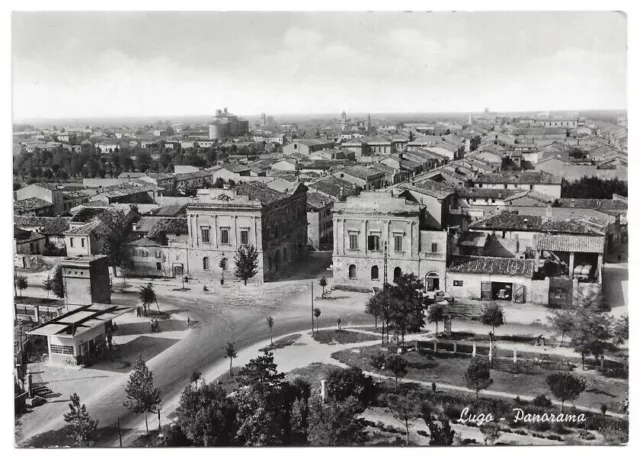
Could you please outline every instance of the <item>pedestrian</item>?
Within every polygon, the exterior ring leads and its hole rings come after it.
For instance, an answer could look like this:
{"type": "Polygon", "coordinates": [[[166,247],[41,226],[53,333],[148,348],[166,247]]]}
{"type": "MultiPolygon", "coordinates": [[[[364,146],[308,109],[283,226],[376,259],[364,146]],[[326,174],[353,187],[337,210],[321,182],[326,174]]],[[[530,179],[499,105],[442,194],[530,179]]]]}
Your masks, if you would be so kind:
{"type": "Polygon", "coordinates": [[[191,318],[187,317],[187,326],[190,327],[191,323],[190,319],[191,318]]]}
{"type": "Polygon", "coordinates": [[[432,382],[431,388],[432,386],[432,392],[435,393],[436,393],[437,387],[435,382],[432,382]]]}
{"type": "Polygon", "coordinates": [[[341,330],[341,320],[339,316],[337,319],[337,322],[338,330],[341,330]]]}
{"type": "Polygon", "coordinates": [[[140,307],[138,307],[140,306],[136,307],[136,316],[139,317],[141,316],[140,307]]]}

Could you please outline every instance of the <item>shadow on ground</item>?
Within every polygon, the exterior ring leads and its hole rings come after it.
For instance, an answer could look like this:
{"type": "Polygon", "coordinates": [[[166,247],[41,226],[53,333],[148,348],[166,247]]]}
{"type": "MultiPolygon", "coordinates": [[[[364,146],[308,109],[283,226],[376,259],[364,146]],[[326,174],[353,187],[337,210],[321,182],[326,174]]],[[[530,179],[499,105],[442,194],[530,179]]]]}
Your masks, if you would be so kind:
{"type": "Polygon", "coordinates": [[[123,372],[128,372],[139,356],[146,362],[172,346],[180,340],[157,337],[141,336],[125,344],[115,346],[113,350],[109,353],[107,358],[85,369],[89,371],[95,370],[100,371],[123,372]]]}
{"type": "MultiPolygon", "coordinates": [[[[114,335],[117,336],[121,336],[141,334],[151,334],[151,322],[146,318],[140,317],[142,321],[133,323],[123,323],[118,325],[114,335]]],[[[187,329],[187,322],[180,320],[157,320],[161,332],[164,331],[181,331],[187,329]]]]}

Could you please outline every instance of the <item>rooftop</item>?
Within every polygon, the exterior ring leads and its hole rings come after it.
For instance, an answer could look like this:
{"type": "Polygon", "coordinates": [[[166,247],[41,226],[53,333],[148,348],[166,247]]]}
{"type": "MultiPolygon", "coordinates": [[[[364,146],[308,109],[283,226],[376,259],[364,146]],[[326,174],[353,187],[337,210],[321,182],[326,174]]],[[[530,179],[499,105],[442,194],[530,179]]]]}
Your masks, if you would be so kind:
{"type": "Polygon", "coordinates": [[[562,219],[550,217],[545,217],[537,215],[522,215],[515,211],[502,210],[497,214],[482,220],[472,223],[469,227],[470,229],[485,230],[520,231],[532,231],[556,233],[568,233],[590,235],[602,235],[602,231],[581,219],[562,219]]]}
{"type": "Polygon", "coordinates": [[[419,217],[420,212],[420,208],[418,204],[404,198],[394,197],[391,193],[381,192],[365,191],[356,196],[349,196],[345,202],[336,202],[334,205],[334,213],[341,214],[364,214],[371,215],[376,214],[419,217]]]}
{"type": "Polygon", "coordinates": [[[365,167],[360,165],[356,165],[345,168],[339,172],[342,174],[343,173],[365,181],[374,180],[374,179],[384,177],[384,173],[371,169],[365,167]]]}
{"type": "Polygon", "coordinates": [[[542,171],[517,171],[515,172],[487,173],[478,175],[474,180],[475,183],[502,184],[551,184],[560,185],[563,177],[542,171]]]}
{"type": "Polygon", "coordinates": [[[465,256],[454,256],[450,265],[447,269],[448,272],[454,272],[472,274],[497,275],[520,276],[532,277],[535,266],[535,260],[491,257],[465,256]]]}
{"type": "Polygon", "coordinates": [[[323,193],[332,196],[337,199],[355,194],[356,190],[355,185],[349,182],[334,176],[327,176],[307,185],[309,188],[323,193]]]}
{"type": "Polygon", "coordinates": [[[307,195],[307,209],[313,209],[318,210],[323,208],[333,203],[334,202],[333,198],[329,197],[317,192],[309,192],[307,195]]]}
{"type": "Polygon", "coordinates": [[[131,307],[126,307],[108,304],[90,304],[92,305],[79,306],[78,308],[57,317],[27,332],[31,335],[77,337],[90,330],[127,312],[131,311],[131,307]]]}
{"type": "Polygon", "coordinates": [[[44,235],[54,235],[63,233],[69,229],[69,218],[57,217],[18,216],[14,216],[14,224],[21,228],[36,228],[38,232],[44,235]]]}
{"type": "Polygon", "coordinates": [[[35,210],[51,206],[54,204],[39,198],[33,197],[34,198],[29,198],[22,200],[14,201],[14,210],[19,211],[26,211],[35,210]]]}

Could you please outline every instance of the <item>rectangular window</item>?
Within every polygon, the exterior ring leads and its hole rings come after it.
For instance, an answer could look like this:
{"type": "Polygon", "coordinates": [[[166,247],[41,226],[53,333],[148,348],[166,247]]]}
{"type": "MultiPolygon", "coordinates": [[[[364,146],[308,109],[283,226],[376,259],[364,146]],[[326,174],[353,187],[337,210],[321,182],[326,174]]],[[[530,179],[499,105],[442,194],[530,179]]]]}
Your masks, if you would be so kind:
{"type": "Polygon", "coordinates": [[[74,247],[74,239],[72,236],[70,239],[70,247],[74,247]]]}
{"type": "Polygon", "coordinates": [[[74,346],[58,345],[51,344],[50,347],[50,351],[51,353],[67,355],[73,355],[74,353],[74,346]]]}
{"type": "Polygon", "coordinates": [[[397,253],[402,252],[403,242],[402,243],[403,237],[400,233],[399,235],[394,235],[394,251],[397,253]]]}
{"type": "Polygon", "coordinates": [[[437,253],[438,251],[438,244],[434,242],[434,243],[431,244],[431,252],[433,253],[437,253]]]}
{"type": "Polygon", "coordinates": [[[209,227],[202,227],[201,230],[201,234],[202,242],[205,243],[210,243],[210,238],[209,233],[210,235],[210,231],[209,227]]]}
{"type": "Polygon", "coordinates": [[[221,244],[229,244],[229,229],[227,228],[221,228],[220,233],[221,244]]]}
{"type": "Polygon", "coordinates": [[[371,251],[379,251],[380,249],[380,239],[379,235],[369,235],[368,238],[368,250],[371,251]]]}
{"type": "Polygon", "coordinates": [[[349,249],[352,250],[358,250],[358,235],[356,234],[349,234],[349,249]]]}
{"type": "Polygon", "coordinates": [[[157,271],[161,271],[162,267],[160,262],[157,262],[156,265],[156,269],[157,271]]]}
{"type": "Polygon", "coordinates": [[[155,253],[155,257],[157,258],[161,258],[161,254],[162,255],[160,251],[156,251],[155,253]]]}
{"type": "Polygon", "coordinates": [[[85,240],[83,237],[81,240],[81,247],[83,247],[84,249],[85,245],[85,240]]]}
{"type": "Polygon", "coordinates": [[[240,234],[241,240],[241,244],[244,245],[248,245],[249,243],[249,234],[248,230],[241,230],[240,234]]]}
{"type": "Polygon", "coordinates": [[[456,287],[462,287],[463,285],[463,281],[459,280],[454,280],[453,282],[453,286],[456,287]]]}

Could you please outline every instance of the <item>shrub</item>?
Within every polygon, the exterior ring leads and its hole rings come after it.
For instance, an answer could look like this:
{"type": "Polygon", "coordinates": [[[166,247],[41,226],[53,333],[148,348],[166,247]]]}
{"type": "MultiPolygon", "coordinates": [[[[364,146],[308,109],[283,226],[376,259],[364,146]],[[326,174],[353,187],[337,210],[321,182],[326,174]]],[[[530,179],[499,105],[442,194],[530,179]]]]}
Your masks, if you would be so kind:
{"type": "Polygon", "coordinates": [[[429,436],[430,435],[426,432],[427,431],[419,430],[418,429],[417,434],[423,437],[428,438],[429,436]]]}
{"type": "Polygon", "coordinates": [[[533,405],[540,407],[547,408],[553,406],[552,401],[543,394],[536,396],[533,401],[532,400],[533,405]]]}
{"type": "Polygon", "coordinates": [[[371,356],[370,363],[373,367],[377,369],[381,369],[384,367],[385,363],[385,355],[383,352],[379,352],[371,356]]]}
{"type": "Polygon", "coordinates": [[[551,430],[555,433],[557,434],[566,435],[571,433],[571,430],[567,429],[561,422],[555,422],[557,423],[553,423],[551,430]]]}
{"type": "Polygon", "coordinates": [[[518,435],[525,436],[529,434],[524,430],[517,430],[513,432],[518,435]]]}
{"type": "Polygon", "coordinates": [[[534,430],[543,432],[551,430],[551,423],[547,421],[541,421],[543,422],[539,422],[531,423],[534,430]]]}
{"type": "Polygon", "coordinates": [[[546,438],[550,440],[558,441],[561,442],[563,441],[562,437],[561,437],[557,435],[548,435],[546,438]]]}
{"type": "Polygon", "coordinates": [[[584,430],[583,430],[578,433],[580,439],[591,441],[591,440],[595,440],[596,438],[591,432],[584,430]]]}
{"type": "Polygon", "coordinates": [[[445,414],[449,419],[456,420],[460,419],[461,414],[464,407],[459,406],[455,405],[446,405],[444,408],[444,412],[445,414]]]}

